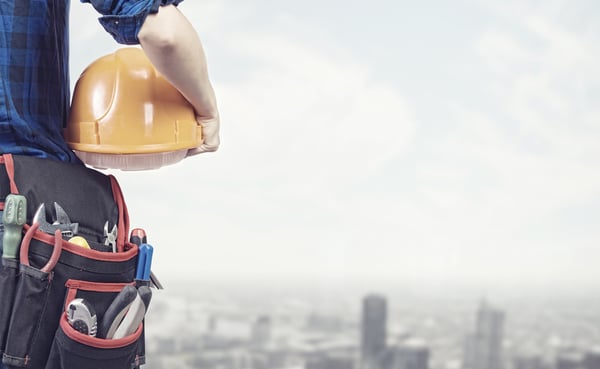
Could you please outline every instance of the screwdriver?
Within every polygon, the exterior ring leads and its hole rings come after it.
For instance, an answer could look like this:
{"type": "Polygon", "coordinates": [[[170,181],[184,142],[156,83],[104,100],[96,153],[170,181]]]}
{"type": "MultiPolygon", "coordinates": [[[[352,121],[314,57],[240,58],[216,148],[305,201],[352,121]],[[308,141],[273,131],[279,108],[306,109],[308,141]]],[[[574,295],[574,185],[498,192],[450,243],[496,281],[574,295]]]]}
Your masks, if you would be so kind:
{"type": "MultiPolygon", "coordinates": [[[[131,230],[130,237],[130,242],[136,244],[138,247],[142,245],[147,243],[147,238],[145,230],[141,228],[136,228],[131,230]]],[[[165,289],[161,283],[153,272],[151,270],[150,275],[150,280],[153,286],[160,290],[161,289],[165,289]]]]}
{"type": "Polygon", "coordinates": [[[147,243],[147,237],[144,229],[138,228],[136,228],[131,231],[130,240],[130,242],[136,244],[138,247],[142,244],[147,243]]]}
{"type": "Polygon", "coordinates": [[[19,246],[21,241],[23,225],[26,223],[27,204],[27,200],[23,195],[9,194],[5,200],[5,207],[2,216],[2,220],[4,224],[3,247],[3,252],[2,257],[7,258],[16,259],[19,251],[19,246]]]}

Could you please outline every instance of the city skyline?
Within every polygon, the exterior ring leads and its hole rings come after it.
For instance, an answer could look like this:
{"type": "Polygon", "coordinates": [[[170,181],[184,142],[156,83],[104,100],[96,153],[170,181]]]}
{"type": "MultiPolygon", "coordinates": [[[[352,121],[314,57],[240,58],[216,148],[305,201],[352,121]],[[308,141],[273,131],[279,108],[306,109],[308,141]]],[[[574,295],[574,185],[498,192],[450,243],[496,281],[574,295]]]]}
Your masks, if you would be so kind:
{"type": "Polygon", "coordinates": [[[232,369],[361,369],[364,299],[374,294],[386,301],[388,333],[380,369],[465,369],[465,341],[475,333],[492,343],[495,337],[502,339],[501,364],[495,368],[508,369],[598,369],[600,333],[600,301],[590,296],[582,300],[561,299],[559,303],[549,304],[545,301],[512,299],[499,304],[494,297],[487,300],[457,300],[440,298],[423,301],[406,294],[403,298],[386,296],[376,291],[348,301],[331,294],[325,305],[291,289],[286,296],[254,293],[253,305],[249,307],[245,296],[220,289],[215,294],[179,295],[157,300],[154,315],[150,315],[147,336],[150,362],[157,364],[148,368],[177,367],[181,369],[211,368],[232,369]],[[499,326],[502,333],[495,334],[499,326]]]}

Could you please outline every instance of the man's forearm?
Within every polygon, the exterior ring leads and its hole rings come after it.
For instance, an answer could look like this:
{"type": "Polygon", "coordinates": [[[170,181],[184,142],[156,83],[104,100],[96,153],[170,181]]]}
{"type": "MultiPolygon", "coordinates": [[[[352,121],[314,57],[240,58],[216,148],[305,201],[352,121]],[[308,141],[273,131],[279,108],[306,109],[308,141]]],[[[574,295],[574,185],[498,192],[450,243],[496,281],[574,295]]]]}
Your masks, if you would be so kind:
{"type": "Polygon", "coordinates": [[[173,5],[160,7],[159,12],[148,16],[138,35],[142,47],[157,70],[179,90],[194,107],[199,121],[219,120],[219,116],[215,94],[209,79],[205,54],[199,36],[185,16],[173,5]]]}

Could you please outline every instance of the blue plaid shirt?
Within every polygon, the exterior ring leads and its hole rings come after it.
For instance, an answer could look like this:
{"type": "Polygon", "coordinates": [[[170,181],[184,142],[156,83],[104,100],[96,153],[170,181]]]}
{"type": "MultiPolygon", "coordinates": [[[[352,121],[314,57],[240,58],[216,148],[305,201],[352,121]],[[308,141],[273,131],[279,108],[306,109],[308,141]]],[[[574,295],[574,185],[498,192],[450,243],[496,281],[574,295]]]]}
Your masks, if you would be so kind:
{"type": "MultiPolygon", "coordinates": [[[[51,158],[74,163],[79,161],[64,141],[62,134],[67,118],[70,102],[70,95],[68,47],[68,20],[70,0],[0,0],[0,26],[2,33],[0,37],[0,152],[51,158]]],[[[184,0],[80,0],[84,3],[90,3],[101,14],[100,23],[120,44],[138,44],[137,34],[147,15],[156,12],[161,5],[178,4],[184,0]]]]}
{"type": "Polygon", "coordinates": [[[125,44],[139,44],[137,35],[146,17],[150,13],[156,13],[161,5],[168,5],[172,4],[177,5],[184,0],[81,0],[82,3],[91,3],[98,12],[104,16],[100,18],[100,22],[107,32],[111,34],[118,43],[125,44]]]}

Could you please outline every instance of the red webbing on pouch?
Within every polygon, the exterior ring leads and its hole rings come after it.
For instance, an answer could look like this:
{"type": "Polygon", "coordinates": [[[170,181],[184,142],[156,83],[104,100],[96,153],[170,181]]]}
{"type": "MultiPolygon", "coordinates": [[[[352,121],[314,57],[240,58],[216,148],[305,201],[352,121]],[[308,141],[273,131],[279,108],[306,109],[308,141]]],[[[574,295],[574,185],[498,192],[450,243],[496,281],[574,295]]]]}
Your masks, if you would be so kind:
{"type": "Polygon", "coordinates": [[[69,279],[65,284],[68,290],[64,305],[65,311],[68,311],[68,306],[76,297],[78,291],[109,292],[118,293],[127,285],[135,286],[135,282],[127,283],[118,283],[96,282],[85,281],[79,280],[69,279]]]}
{"type": "Polygon", "coordinates": [[[117,242],[118,252],[123,252],[126,241],[129,234],[129,217],[127,208],[125,203],[123,194],[119,184],[116,179],[113,175],[109,175],[111,182],[111,186],[114,198],[117,203],[119,214],[119,222],[118,227],[119,231],[117,234],[117,242]]]}
{"type": "Polygon", "coordinates": [[[19,194],[19,193],[18,189],[14,180],[14,163],[13,159],[12,154],[3,154],[0,158],[0,163],[5,165],[6,171],[10,182],[11,192],[13,194],[19,194]]]}

